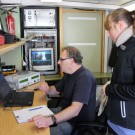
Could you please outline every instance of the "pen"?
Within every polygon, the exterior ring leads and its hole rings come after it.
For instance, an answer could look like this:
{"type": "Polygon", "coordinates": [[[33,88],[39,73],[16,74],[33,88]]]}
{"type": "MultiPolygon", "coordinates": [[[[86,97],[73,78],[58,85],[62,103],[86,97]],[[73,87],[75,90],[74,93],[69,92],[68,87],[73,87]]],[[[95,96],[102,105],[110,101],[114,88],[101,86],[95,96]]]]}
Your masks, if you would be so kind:
{"type": "Polygon", "coordinates": [[[34,108],[27,110],[29,111],[38,110],[36,109],[41,109],[43,107],[36,107],[38,108],[34,108]]]}

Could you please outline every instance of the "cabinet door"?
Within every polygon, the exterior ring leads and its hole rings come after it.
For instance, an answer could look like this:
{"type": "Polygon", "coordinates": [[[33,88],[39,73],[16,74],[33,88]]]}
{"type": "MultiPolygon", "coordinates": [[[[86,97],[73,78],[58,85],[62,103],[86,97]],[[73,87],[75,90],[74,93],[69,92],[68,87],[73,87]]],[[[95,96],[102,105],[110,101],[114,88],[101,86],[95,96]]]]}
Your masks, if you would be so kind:
{"type": "Polygon", "coordinates": [[[100,12],[89,11],[71,10],[63,10],[63,45],[66,46],[74,46],[80,50],[83,56],[83,65],[87,68],[93,72],[101,72],[102,70],[101,68],[103,63],[102,62],[102,52],[103,46],[102,38],[103,34],[102,23],[103,13],[99,11],[100,12]]]}

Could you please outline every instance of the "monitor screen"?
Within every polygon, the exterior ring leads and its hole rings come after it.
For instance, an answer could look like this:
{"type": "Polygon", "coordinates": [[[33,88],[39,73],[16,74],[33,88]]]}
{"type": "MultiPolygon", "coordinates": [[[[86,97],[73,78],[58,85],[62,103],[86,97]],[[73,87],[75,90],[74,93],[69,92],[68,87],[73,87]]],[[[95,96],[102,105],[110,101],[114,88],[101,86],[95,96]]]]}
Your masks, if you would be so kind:
{"type": "Polygon", "coordinates": [[[30,70],[45,71],[50,70],[54,70],[54,60],[53,56],[54,58],[53,52],[53,48],[33,48],[29,49],[29,58],[30,70]]]}

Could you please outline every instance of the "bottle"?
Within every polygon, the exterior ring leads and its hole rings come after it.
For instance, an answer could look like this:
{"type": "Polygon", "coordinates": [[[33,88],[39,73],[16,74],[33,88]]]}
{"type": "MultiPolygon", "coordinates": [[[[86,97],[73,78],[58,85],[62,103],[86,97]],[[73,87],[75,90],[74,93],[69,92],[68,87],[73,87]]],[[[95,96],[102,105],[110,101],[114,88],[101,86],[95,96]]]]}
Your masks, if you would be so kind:
{"type": "Polygon", "coordinates": [[[14,18],[12,16],[11,12],[8,12],[8,15],[6,19],[7,25],[7,29],[10,34],[15,35],[15,27],[14,18]]]}

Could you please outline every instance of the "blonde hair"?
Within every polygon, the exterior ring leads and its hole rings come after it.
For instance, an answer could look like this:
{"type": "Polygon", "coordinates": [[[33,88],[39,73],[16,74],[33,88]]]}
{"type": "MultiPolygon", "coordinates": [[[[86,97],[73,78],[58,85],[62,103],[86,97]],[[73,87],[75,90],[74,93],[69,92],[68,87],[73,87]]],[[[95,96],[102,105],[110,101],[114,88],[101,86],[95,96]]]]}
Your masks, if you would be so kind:
{"type": "Polygon", "coordinates": [[[118,8],[120,9],[117,9],[111,12],[106,18],[104,25],[106,30],[109,31],[111,28],[111,22],[118,23],[120,21],[125,21],[128,26],[128,27],[132,25],[133,25],[133,32],[135,35],[135,10],[131,11],[131,12],[123,8],[118,8]]]}

